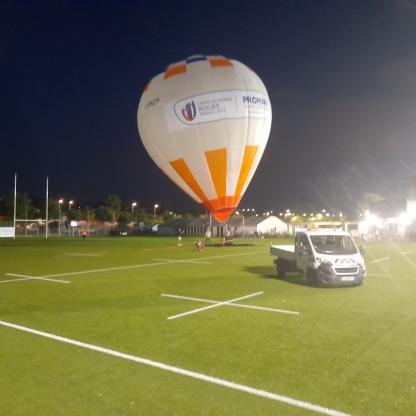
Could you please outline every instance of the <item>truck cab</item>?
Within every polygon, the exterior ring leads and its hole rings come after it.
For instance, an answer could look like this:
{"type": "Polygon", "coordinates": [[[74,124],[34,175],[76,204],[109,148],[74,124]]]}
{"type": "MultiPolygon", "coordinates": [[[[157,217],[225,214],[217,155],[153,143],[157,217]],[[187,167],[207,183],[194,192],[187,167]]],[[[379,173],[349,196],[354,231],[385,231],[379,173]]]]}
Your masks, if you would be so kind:
{"type": "Polygon", "coordinates": [[[359,249],[348,232],[336,230],[317,230],[313,231],[309,230],[296,231],[294,246],[271,246],[271,254],[277,257],[275,261],[277,269],[278,276],[283,277],[286,272],[297,271],[305,275],[310,286],[356,285],[362,284],[365,278],[366,272],[363,256],[359,249]]]}

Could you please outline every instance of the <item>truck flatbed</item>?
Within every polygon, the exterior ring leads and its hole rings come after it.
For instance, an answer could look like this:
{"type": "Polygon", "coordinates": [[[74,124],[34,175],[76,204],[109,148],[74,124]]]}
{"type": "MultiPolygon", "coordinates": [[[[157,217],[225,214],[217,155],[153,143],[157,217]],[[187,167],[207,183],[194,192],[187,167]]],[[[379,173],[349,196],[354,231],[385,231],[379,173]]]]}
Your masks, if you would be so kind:
{"type": "Polygon", "coordinates": [[[276,256],[276,257],[291,261],[295,261],[296,257],[295,252],[295,246],[293,245],[272,245],[270,248],[270,255],[276,256]]]}

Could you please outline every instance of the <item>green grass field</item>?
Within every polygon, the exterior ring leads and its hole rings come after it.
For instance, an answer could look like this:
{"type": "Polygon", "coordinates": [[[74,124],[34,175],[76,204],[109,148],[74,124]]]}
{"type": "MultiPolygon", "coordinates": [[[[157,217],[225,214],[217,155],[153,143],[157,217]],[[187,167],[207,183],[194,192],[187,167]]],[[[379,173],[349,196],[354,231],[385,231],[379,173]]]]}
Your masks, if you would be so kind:
{"type": "Polygon", "coordinates": [[[175,238],[92,238],[87,240],[50,238],[6,240],[0,241],[0,335],[0,415],[84,415],[310,415],[322,413],[320,408],[307,410],[310,404],[333,410],[332,414],[371,415],[414,415],[416,409],[416,243],[366,243],[367,279],[363,286],[351,288],[309,288],[297,275],[278,281],[268,249],[269,240],[239,240],[246,245],[227,247],[208,247],[202,252],[194,252],[193,241],[185,239],[183,247],[177,247],[175,238]],[[6,326],[4,322],[17,325],[157,362],[203,375],[201,379],[140,363],[6,326]],[[165,294],[219,301],[241,298],[258,292],[264,292],[236,302],[242,305],[297,311],[299,315],[161,296],[165,294]],[[208,376],[278,395],[267,398],[252,394],[254,390],[243,391],[210,382],[208,376]],[[166,318],[208,306],[212,308],[173,319],[166,318]],[[279,401],[276,397],[294,399],[292,403],[279,401]]]}

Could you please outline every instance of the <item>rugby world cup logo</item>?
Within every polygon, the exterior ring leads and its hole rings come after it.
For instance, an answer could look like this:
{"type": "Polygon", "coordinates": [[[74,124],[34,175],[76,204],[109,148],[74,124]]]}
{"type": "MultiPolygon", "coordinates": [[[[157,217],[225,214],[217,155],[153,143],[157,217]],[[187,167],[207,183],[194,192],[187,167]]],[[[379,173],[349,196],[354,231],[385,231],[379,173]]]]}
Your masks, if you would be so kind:
{"type": "Polygon", "coordinates": [[[196,107],[194,102],[193,100],[190,102],[186,103],[185,107],[181,109],[184,119],[190,122],[194,120],[196,116],[196,107]]]}

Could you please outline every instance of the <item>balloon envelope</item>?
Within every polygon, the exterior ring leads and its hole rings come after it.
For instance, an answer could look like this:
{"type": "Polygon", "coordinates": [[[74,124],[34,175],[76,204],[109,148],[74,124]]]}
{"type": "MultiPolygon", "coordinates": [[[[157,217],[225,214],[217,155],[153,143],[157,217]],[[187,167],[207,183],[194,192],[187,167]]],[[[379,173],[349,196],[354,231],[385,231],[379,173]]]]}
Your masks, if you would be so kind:
{"type": "Polygon", "coordinates": [[[145,88],[139,104],[138,115],[139,134],[149,155],[164,173],[190,196],[210,210],[216,220],[220,222],[226,221],[238,205],[258,165],[266,145],[270,132],[272,115],[270,101],[264,85],[258,76],[250,69],[242,63],[219,56],[209,56],[197,55],[168,66],[165,71],[154,77],[145,88]]]}

